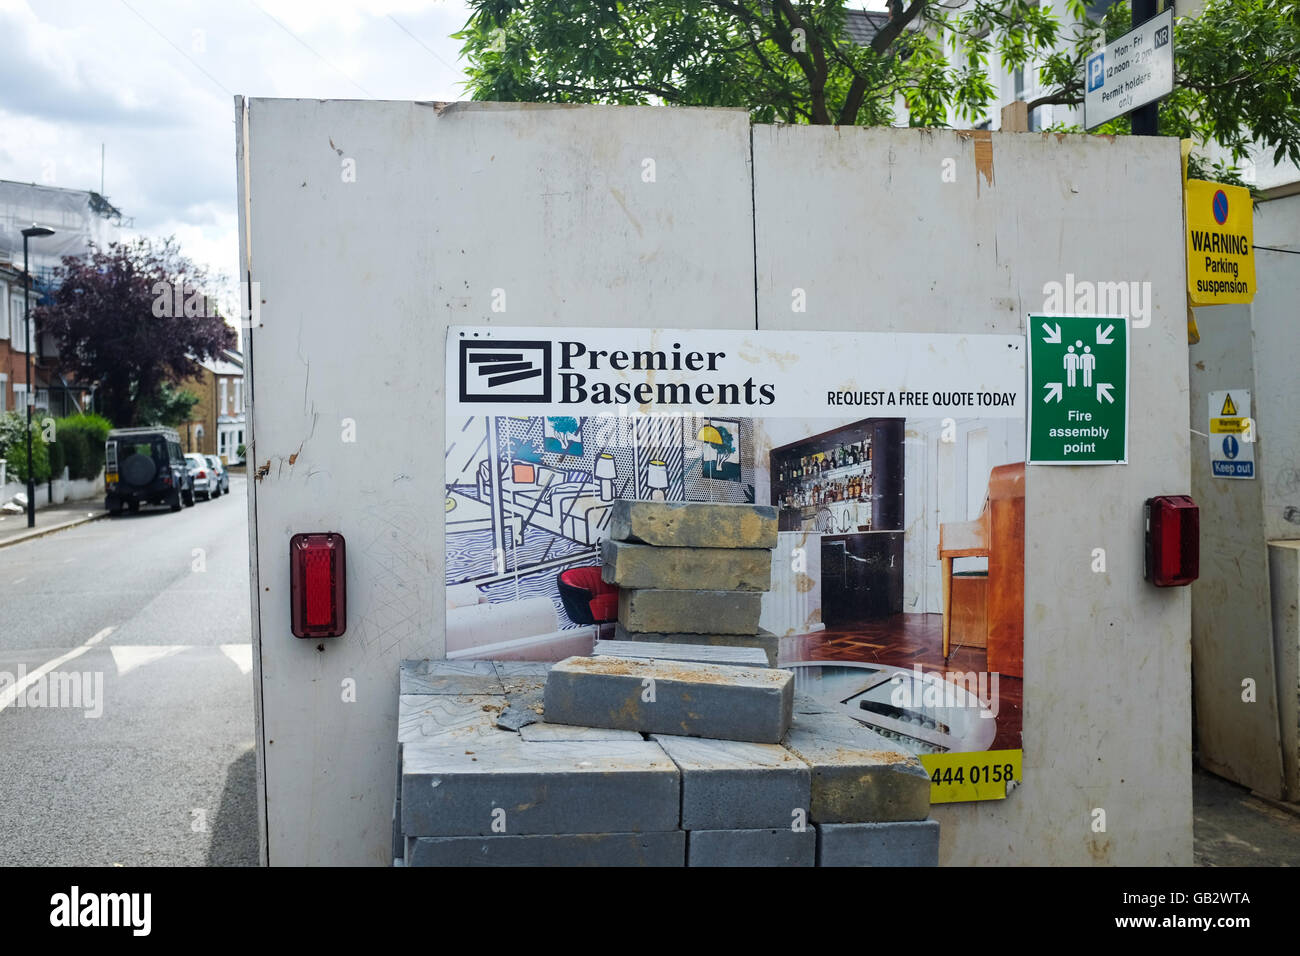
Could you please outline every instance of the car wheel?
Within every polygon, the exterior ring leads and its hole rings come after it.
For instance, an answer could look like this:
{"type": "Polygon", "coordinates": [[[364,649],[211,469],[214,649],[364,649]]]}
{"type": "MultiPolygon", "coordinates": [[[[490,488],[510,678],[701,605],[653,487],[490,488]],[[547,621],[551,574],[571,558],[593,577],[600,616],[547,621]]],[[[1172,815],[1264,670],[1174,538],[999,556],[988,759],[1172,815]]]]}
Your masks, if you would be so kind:
{"type": "Polygon", "coordinates": [[[140,502],[137,500],[130,500],[128,503],[128,507],[129,511],[133,514],[138,513],[140,506],[140,502]]]}
{"type": "Polygon", "coordinates": [[[105,503],[105,508],[112,515],[120,515],[123,509],[123,505],[121,499],[114,496],[106,496],[105,503]]]}
{"type": "Polygon", "coordinates": [[[181,497],[179,492],[174,492],[168,502],[170,510],[173,512],[181,511],[182,507],[181,497]]]}

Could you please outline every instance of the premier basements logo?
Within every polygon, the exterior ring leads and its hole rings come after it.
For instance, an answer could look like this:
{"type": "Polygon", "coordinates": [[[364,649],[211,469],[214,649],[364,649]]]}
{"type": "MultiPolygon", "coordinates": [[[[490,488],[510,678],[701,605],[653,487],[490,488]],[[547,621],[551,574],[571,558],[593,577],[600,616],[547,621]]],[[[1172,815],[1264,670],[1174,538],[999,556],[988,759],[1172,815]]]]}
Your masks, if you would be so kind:
{"type": "Polygon", "coordinates": [[[461,340],[459,353],[460,373],[460,401],[471,403],[490,403],[506,401],[529,403],[551,403],[551,361],[552,343],[548,341],[471,341],[461,340]]]}
{"type": "Polygon", "coordinates": [[[68,893],[58,893],[51,897],[50,925],[59,928],[102,927],[131,928],[133,936],[148,936],[151,931],[151,893],[84,893],[74,884],[68,893]]]}
{"type": "Polygon", "coordinates": [[[702,407],[716,404],[732,406],[769,406],[776,400],[775,385],[756,382],[751,376],[742,381],[728,380],[725,371],[727,353],[723,351],[684,351],[681,342],[673,342],[670,349],[622,350],[589,349],[583,342],[561,341],[560,346],[560,364],[561,404],[629,405],[684,406],[702,407]],[[692,383],[651,381],[655,372],[723,373],[715,380],[692,383]],[[588,372],[609,372],[644,372],[646,380],[639,382],[588,381],[588,372]]]}
{"type": "Polygon", "coordinates": [[[678,341],[663,349],[600,349],[576,340],[460,341],[460,401],[470,403],[513,402],[605,406],[652,405],[657,407],[768,406],[776,400],[775,384],[729,376],[727,351],[691,350],[678,341]],[[655,381],[656,373],[675,373],[692,381],[655,381]],[[709,375],[708,381],[694,381],[698,375],[709,375]],[[553,368],[552,352],[559,352],[553,368]]]}
{"type": "MultiPolygon", "coordinates": [[[[521,419],[547,415],[577,425],[584,417],[645,416],[662,415],[796,417],[843,414],[844,396],[879,395],[895,416],[946,416],[982,405],[980,414],[1008,418],[1024,416],[1025,340],[1019,335],[822,332],[796,330],[629,328],[604,326],[555,328],[450,326],[445,357],[446,409],[463,427],[469,418],[485,414],[521,419]]],[[[559,440],[556,447],[565,452],[569,442],[559,440]]]]}

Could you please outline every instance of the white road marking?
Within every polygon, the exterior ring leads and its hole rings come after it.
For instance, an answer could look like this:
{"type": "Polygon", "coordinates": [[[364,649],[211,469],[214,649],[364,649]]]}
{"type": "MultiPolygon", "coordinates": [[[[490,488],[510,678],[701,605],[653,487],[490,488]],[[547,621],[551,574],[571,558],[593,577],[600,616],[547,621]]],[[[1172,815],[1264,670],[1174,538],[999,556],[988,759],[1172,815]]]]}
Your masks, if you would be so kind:
{"type": "Polygon", "coordinates": [[[113,631],[114,627],[110,626],[97,633],[80,646],[26,674],[22,680],[7,687],[0,694],[0,712],[12,704],[29,687],[46,674],[65,663],[79,656],[100,642],[113,631]]]}
{"type": "Polygon", "coordinates": [[[189,649],[192,645],[115,645],[110,648],[117,670],[117,676],[122,676],[139,667],[145,666],[189,649]]]}
{"type": "Polygon", "coordinates": [[[238,666],[242,674],[249,674],[252,668],[251,642],[241,644],[226,644],[220,645],[221,652],[238,666]]]}
{"type": "Polygon", "coordinates": [[[11,583],[16,586],[24,582],[26,579],[24,576],[23,578],[18,578],[11,583]]]}

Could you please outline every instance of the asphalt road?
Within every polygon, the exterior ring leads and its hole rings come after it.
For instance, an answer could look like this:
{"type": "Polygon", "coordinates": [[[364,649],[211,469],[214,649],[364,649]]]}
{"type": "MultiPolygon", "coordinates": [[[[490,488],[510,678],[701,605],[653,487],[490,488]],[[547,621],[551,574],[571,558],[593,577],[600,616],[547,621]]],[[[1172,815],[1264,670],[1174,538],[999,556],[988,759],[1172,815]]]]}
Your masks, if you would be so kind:
{"type": "Polygon", "coordinates": [[[0,550],[0,861],[7,865],[257,865],[257,834],[249,600],[246,479],[232,475],[230,493],[173,514],[164,507],[145,507],[138,514],[107,518],[0,550]],[[27,686],[16,696],[25,669],[27,686]]]}

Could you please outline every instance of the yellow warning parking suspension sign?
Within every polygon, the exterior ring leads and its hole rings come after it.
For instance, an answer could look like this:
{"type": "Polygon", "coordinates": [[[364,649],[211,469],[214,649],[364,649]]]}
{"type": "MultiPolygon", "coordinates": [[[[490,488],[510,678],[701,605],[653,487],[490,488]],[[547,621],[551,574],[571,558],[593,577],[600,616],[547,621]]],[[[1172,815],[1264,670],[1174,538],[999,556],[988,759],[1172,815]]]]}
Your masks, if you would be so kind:
{"type": "Polygon", "coordinates": [[[1256,287],[1252,202],[1247,188],[1189,179],[1186,183],[1185,196],[1186,209],[1188,285],[1190,300],[1193,305],[1209,305],[1252,302],[1256,287]]]}

